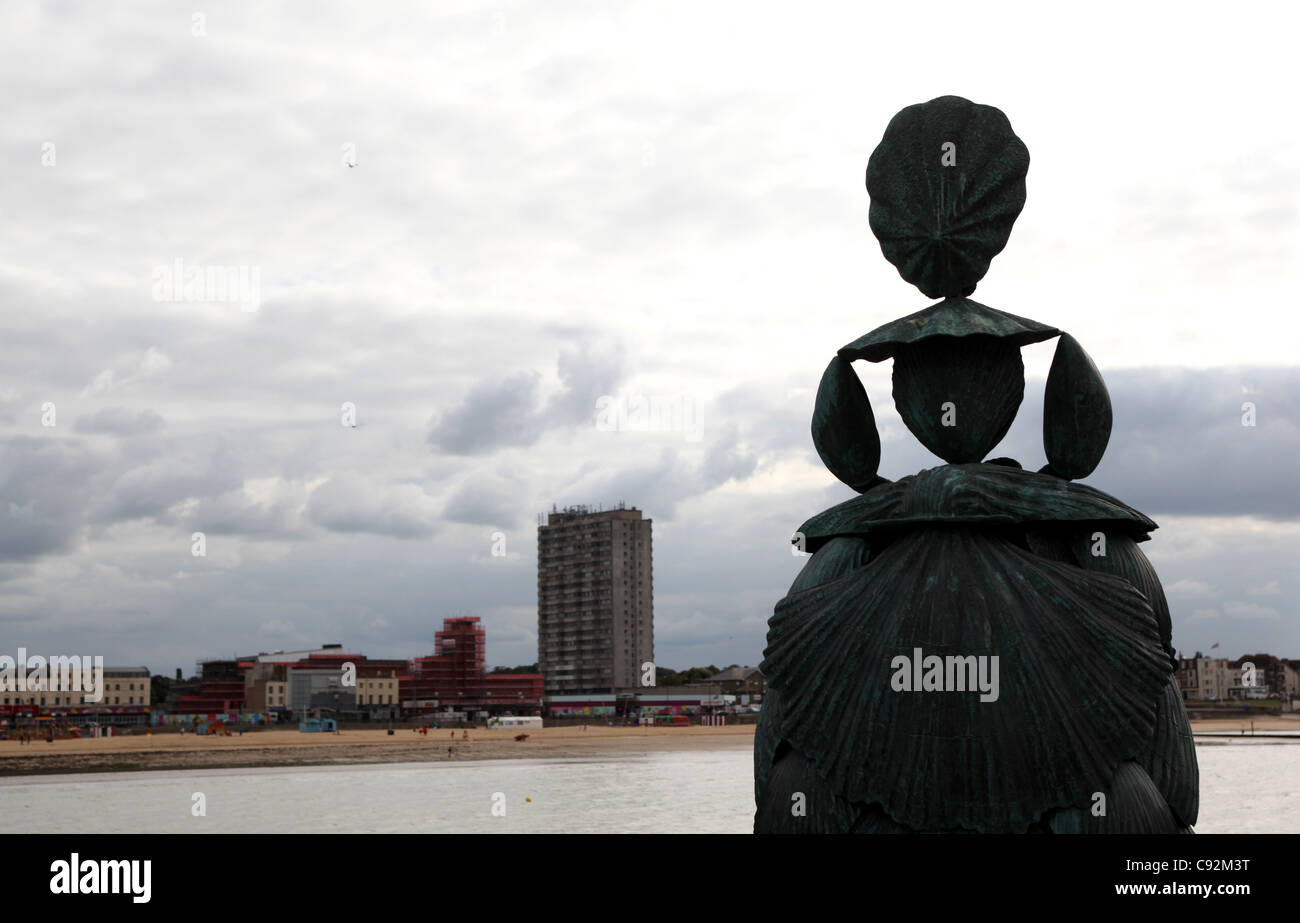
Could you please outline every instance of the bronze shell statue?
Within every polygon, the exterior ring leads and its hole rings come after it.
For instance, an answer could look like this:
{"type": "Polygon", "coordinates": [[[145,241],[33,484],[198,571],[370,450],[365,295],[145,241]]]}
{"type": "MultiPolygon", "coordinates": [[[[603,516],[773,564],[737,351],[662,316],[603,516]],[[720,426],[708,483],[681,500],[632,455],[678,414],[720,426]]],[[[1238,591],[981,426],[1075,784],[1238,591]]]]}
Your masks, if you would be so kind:
{"type": "Polygon", "coordinates": [[[904,109],[891,121],[867,168],[871,228],[902,277],[941,302],[878,328],[838,351],[822,377],[812,421],[813,444],[829,470],[861,495],[808,519],[797,536],[811,556],[770,619],[762,669],[769,685],[755,739],[756,832],[1190,833],[1198,812],[1198,770],[1191,732],[1177,682],[1168,606],[1157,575],[1140,548],[1156,524],[1118,499],[1075,481],[1092,473],[1106,449],[1112,422],[1110,400],[1100,374],[1078,341],[1057,329],[970,300],[1024,205],[1028,153],[1001,111],[948,95],[904,109]],[[891,482],[878,474],[881,445],[868,397],[850,363],[892,359],[894,403],[907,428],[946,464],[891,482]],[[1010,427],[1024,395],[1021,347],[1059,336],[1045,391],[1043,438],[1047,465],[1034,472],[1007,458],[985,460],[1010,427]]]}

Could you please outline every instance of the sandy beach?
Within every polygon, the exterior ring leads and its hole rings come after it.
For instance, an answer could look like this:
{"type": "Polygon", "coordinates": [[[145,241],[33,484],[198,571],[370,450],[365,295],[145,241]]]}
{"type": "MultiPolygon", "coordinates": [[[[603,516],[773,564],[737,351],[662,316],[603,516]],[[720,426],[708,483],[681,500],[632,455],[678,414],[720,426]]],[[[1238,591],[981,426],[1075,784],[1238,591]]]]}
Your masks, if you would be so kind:
{"type": "MultiPolygon", "coordinates": [[[[294,729],[257,730],[229,737],[171,733],[94,739],[38,740],[26,745],[16,741],[0,741],[0,775],[184,769],[498,759],[632,756],[661,751],[752,748],[755,724],[724,727],[556,727],[530,731],[527,741],[515,741],[515,729],[470,730],[466,739],[463,731],[430,730],[426,737],[406,729],[389,736],[385,730],[345,730],[338,734],[301,733],[294,729]]],[[[1192,721],[1194,732],[1249,732],[1251,721],[1239,719],[1192,721]]],[[[1300,720],[1283,717],[1255,718],[1254,731],[1300,730],[1300,720]]]]}
{"type": "Polygon", "coordinates": [[[256,730],[240,735],[212,737],[176,733],[32,742],[0,741],[0,775],[307,765],[498,759],[630,756],[660,751],[751,748],[755,725],[723,727],[559,727],[530,730],[527,741],[515,741],[515,729],[469,730],[467,740],[462,730],[430,730],[426,736],[404,729],[389,736],[385,730],[346,730],[337,734],[301,733],[294,729],[256,730]]]}
{"type": "Polygon", "coordinates": [[[1245,731],[1248,735],[1253,727],[1256,732],[1281,731],[1300,732],[1300,714],[1294,717],[1284,716],[1264,716],[1252,719],[1234,718],[1194,720],[1190,722],[1193,732],[1208,733],[1236,732],[1245,731]]]}

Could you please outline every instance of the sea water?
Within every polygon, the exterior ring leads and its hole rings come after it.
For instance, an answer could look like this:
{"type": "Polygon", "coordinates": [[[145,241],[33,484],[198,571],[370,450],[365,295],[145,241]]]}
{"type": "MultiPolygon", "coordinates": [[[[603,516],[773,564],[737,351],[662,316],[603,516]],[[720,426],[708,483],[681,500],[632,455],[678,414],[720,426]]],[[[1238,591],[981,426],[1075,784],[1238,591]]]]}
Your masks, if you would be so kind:
{"type": "MultiPolygon", "coordinates": [[[[752,753],[746,749],[652,753],[613,758],[499,760],[312,767],[105,773],[0,778],[0,825],[7,831],[54,830],[93,833],[598,833],[750,833],[753,821],[752,753]]],[[[1254,742],[1211,743],[1197,748],[1201,777],[1199,833],[1300,833],[1300,744],[1254,742]]]]}

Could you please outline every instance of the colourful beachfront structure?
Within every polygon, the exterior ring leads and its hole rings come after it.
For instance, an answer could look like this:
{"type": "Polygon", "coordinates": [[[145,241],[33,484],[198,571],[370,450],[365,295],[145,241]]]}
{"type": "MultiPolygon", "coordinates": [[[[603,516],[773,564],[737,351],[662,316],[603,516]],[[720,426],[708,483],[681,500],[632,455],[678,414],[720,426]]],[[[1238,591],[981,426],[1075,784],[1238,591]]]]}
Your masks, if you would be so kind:
{"type": "Polygon", "coordinates": [[[93,691],[54,689],[0,690],[0,727],[37,726],[47,723],[77,725],[124,726],[149,724],[151,714],[151,678],[148,668],[142,667],[103,667],[101,698],[92,702],[93,691]]]}

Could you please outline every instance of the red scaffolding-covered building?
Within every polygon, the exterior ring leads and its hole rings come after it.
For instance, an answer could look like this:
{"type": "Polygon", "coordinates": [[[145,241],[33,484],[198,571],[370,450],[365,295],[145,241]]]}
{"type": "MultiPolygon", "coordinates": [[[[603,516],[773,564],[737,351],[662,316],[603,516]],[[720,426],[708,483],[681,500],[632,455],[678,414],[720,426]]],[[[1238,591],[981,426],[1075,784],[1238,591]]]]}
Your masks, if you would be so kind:
{"type": "Polygon", "coordinates": [[[199,693],[182,696],[175,708],[175,713],[190,715],[210,715],[238,713],[244,709],[245,689],[243,681],[220,680],[205,683],[199,693]]]}
{"type": "Polygon", "coordinates": [[[486,654],[486,635],[479,618],[475,617],[445,618],[443,629],[435,633],[435,652],[432,656],[418,657],[411,662],[409,679],[403,686],[402,697],[405,708],[415,713],[451,709],[458,711],[467,708],[479,709],[490,706],[540,707],[543,694],[542,674],[485,674],[486,654]]]}

